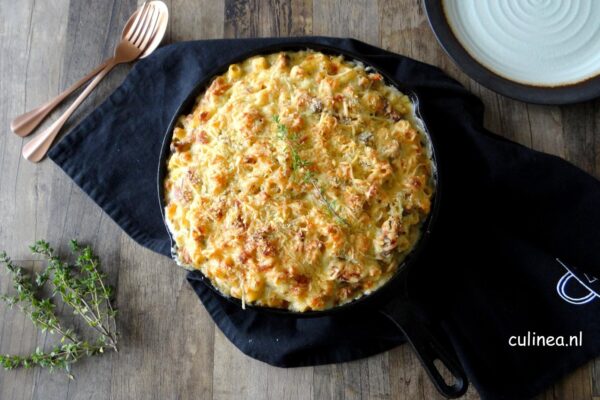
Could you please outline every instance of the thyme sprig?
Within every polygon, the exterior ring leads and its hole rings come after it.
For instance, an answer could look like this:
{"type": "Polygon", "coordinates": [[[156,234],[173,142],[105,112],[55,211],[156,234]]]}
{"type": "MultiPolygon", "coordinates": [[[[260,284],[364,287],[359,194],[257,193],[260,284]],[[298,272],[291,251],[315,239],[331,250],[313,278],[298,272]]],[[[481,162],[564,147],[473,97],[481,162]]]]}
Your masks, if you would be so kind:
{"type": "Polygon", "coordinates": [[[318,199],[322,202],[327,212],[335,219],[338,224],[346,226],[350,226],[349,222],[336,211],[335,202],[328,199],[323,186],[319,184],[318,180],[312,171],[310,170],[311,162],[302,158],[299,152],[298,143],[299,137],[295,134],[290,134],[286,126],[280,120],[279,115],[274,115],[273,119],[277,126],[277,137],[285,142],[291,154],[292,166],[292,171],[296,173],[303,173],[302,179],[304,183],[312,185],[316,194],[318,199]]]}
{"type": "Polygon", "coordinates": [[[42,272],[31,276],[22,268],[16,265],[4,252],[0,252],[0,263],[5,266],[11,277],[15,295],[4,295],[0,297],[12,307],[16,305],[41,331],[60,335],[60,343],[47,351],[38,348],[29,356],[9,355],[0,355],[0,365],[6,369],[13,369],[19,367],[30,368],[34,366],[46,367],[52,370],[58,368],[63,369],[72,378],[70,371],[73,363],[84,357],[104,353],[106,349],[118,350],[117,344],[116,317],[117,312],[112,305],[113,289],[104,283],[106,275],[100,271],[100,261],[89,246],[82,246],[74,240],[69,243],[71,251],[75,257],[74,265],[61,260],[47,242],[39,241],[30,247],[33,254],[40,255],[47,260],[47,266],[42,272]],[[88,326],[97,332],[97,337],[93,340],[84,339],[71,328],[66,328],[59,320],[55,312],[56,306],[52,300],[59,296],[65,304],[71,308],[74,314],[82,318],[88,326]],[[51,297],[42,298],[42,289],[48,282],[51,287],[51,297]]]}

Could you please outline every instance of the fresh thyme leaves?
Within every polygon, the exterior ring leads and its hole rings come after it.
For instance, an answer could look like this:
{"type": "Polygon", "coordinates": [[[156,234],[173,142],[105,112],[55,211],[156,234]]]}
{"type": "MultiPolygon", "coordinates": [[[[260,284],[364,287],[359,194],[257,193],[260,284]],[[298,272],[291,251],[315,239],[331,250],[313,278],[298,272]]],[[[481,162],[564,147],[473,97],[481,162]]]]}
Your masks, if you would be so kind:
{"type": "Polygon", "coordinates": [[[330,201],[327,198],[323,187],[317,186],[315,179],[310,182],[312,184],[318,196],[324,204],[327,210],[331,216],[335,219],[337,223],[341,225],[350,226],[349,222],[345,219],[339,215],[339,214],[336,210],[336,204],[337,204],[336,200],[330,201]]]}
{"type": "Polygon", "coordinates": [[[11,306],[17,305],[41,331],[60,335],[60,343],[47,352],[38,348],[29,356],[8,355],[0,355],[0,365],[6,369],[13,369],[19,367],[30,368],[34,366],[47,367],[52,371],[57,368],[64,369],[70,378],[74,378],[70,372],[73,363],[84,357],[102,354],[107,348],[118,352],[116,325],[115,319],[117,312],[112,305],[113,289],[104,283],[106,275],[100,271],[100,261],[89,246],[82,246],[74,239],[70,244],[70,248],[75,258],[74,264],[70,264],[60,259],[46,241],[39,241],[30,247],[33,254],[42,255],[47,261],[47,266],[43,272],[35,275],[35,280],[22,268],[16,265],[4,252],[0,252],[0,264],[4,265],[10,274],[16,295],[4,295],[0,297],[11,306]],[[91,341],[83,339],[71,328],[64,327],[55,313],[56,307],[52,299],[59,296],[65,304],[71,308],[74,314],[80,317],[97,333],[97,337],[91,341]],[[52,294],[50,298],[41,298],[41,288],[47,283],[51,285],[52,294]]]}
{"type": "Polygon", "coordinates": [[[278,138],[283,140],[287,139],[287,129],[285,125],[280,122],[280,119],[278,115],[274,115],[273,118],[274,122],[277,124],[277,128],[278,138]]]}
{"type": "Polygon", "coordinates": [[[291,156],[292,160],[292,170],[295,172],[299,172],[302,168],[306,169],[304,178],[306,179],[306,174],[313,174],[308,168],[311,164],[309,161],[302,159],[298,151],[297,146],[298,137],[294,134],[289,134],[286,126],[282,123],[281,123],[278,115],[276,115],[272,118],[277,125],[277,137],[285,142],[290,151],[291,156]]]}
{"type": "Polygon", "coordinates": [[[292,171],[298,173],[303,171],[302,181],[312,185],[318,198],[323,204],[328,213],[335,219],[338,224],[346,226],[350,226],[349,222],[340,215],[336,210],[336,201],[330,201],[327,197],[324,189],[319,183],[313,172],[310,170],[311,162],[302,158],[299,153],[298,146],[298,136],[294,134],[290,134],[287,128],[280,120],[279,115],[274,115],[273,119],[277,126],[277,137],[285,142],[290,152],[292,161],[292,171]]]}

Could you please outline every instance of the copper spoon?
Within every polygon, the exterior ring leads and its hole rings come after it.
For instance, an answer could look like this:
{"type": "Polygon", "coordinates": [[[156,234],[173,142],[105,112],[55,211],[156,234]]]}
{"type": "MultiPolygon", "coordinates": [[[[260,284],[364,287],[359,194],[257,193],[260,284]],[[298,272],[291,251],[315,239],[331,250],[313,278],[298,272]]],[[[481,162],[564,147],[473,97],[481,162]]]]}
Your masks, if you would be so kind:
{"type": "Polygon", "coordinates": [[[64,112],[62,116],[43,132],[25,145],[22,150],[22,155],[27,159],[34,162],[40,161],[46,154],[55,138],[66,121],[96,86],[113,67],[121,63],[129,62],[138,58],[151,46],[156,47],[154,39],[161,39],[164,34],[168,20],[168,9],[162,1],[153,1],[146,4],[139,10],[139,14],[135,19],[130,28],[116,47],[114,57],[110,59],[105,67],[79,96],[69,108],[64,112]]]}
{"type": "MultiPolygon", "coordinates": [[[[46,103],[15,118],[11,122],[10,128],[16,134],[22,137],[29,135],[62,101],[105,68],[111,59],[109,58],[87,75],[75,83],[57,96],[46,103]]],[[[122,32],[122,40],[130,32],[133,24],[138,18],[142,8],[138,8],[131,16],[128,20],[122,32]]],[[[160,43],[164,34],[164,30],[160,35],[158,31],[156,36],[140,57],[143,58],[152,53],[160,43]]]]}

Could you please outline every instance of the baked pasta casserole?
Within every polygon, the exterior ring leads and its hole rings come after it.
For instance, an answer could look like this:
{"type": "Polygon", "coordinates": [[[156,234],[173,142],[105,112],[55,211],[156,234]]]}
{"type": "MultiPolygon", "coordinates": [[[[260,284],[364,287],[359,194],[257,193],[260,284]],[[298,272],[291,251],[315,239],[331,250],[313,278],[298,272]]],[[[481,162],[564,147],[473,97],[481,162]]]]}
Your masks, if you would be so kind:
{"type": "Polygon", "coordinates": [[[423,223],[430,211],[434,189],[434,170],[429,143],[419,124],[409,97],[384,82],[382,76],[359,62],[308,50],[257,56],[229,66],[227,72],[215,78],[197,100],[191,114],[180,116],[173,133],[165,181],[165,218],[175,244],[174,255],[179,264],[187,268],[200,270],[224,295],[241,299],[242,303],[301,311],[327,309],[347,302],[374,291],[388,281],[419,239],[423,223]]]}

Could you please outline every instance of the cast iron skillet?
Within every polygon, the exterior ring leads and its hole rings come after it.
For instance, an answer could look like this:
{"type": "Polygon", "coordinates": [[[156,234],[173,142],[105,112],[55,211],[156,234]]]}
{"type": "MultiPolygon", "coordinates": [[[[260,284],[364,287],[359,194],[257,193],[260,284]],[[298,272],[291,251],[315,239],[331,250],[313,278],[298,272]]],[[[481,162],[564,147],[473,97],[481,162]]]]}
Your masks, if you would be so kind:
{"type": "MultiPolygon", "coordinates": [[[[434,177],[436,191],[433,199],[431,211],[423,226],[422,236],[411,252],[402,263],[392,278],[379,289],[354,301],[330,309],[319,311],[297,312],[288,310],[264,307],[246,304],[245,307],[260,313],[298,318],[322,317],[328,315],[362,311],[378,311],[391,320],[403,333],[414,350],[439,392],[447,398],[454,398],[462,396],[468,388],[468,380],[463,369],[450,346],[442,343],[428,326],[427,317],[419,307],[407,298],[407,273],[415,263],[427,242],[439,211],[440,193],[440,172],[435,168],[434,177]],[[453,376],[454,382],[448,385],[434,362],[439,360],[453,376]]],[[[201,79],[176,111],[165,135],[159,160],[158,177],[159,202],[163,219],[165,206],[163,182],[165,178],[167,161],[170,154],[170,144],[173,131],[179,116],[190,113],[198,96],[207,88],[213,78],[225,72],[230,64],[240,62],[252,56],[283,51],[294,51],[312,49],[326,54],[343,55],[346,59],[359,61],[381,74],[387,82],[411,97],[418,120],[422,122],[418,112],[418,98],[413,92],[405,88],[384,72],[372,66],[360,56],[349,51],[319,44],[303,43],[286,43],[263,47],[233,58],[201,79]]],[[[241,300],[231,297],[225,296],[199,271],[194,271],[211,290],[214,294],[242,307],[241,300]]],[[[433,164],[437,167],[435,146],[423,124],[422,129],[430,141],[433,164]]],[[[173,244],[169,229],[167,228],[173,244]]]]}

